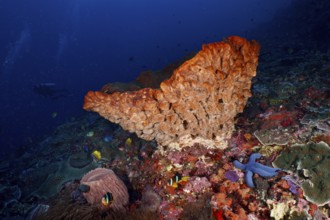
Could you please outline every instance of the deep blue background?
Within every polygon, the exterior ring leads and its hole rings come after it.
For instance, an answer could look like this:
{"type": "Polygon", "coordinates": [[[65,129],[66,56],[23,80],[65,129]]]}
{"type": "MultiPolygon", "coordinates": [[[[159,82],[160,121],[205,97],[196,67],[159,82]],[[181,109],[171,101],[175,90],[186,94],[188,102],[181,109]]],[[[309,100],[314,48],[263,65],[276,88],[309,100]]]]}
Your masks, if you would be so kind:
{"type": "Polygon", "coordinates": [[[50,133],[56,125],[63,123],[82,113],[83,97],[88,90],[97,90],[103,85],[109,82],[120,81],[126,82],[133,80],[141,71],[150,69],[155,70],[162,68],[192,51],[198,51],[203,43],[218,41],[227,36],[234,35],[249,37],[253,28],[272,19],[277,10],[290,4],[291,0],[128,0],[0,0],[0,145],[2,153],[9,151],[22,144],[36,140],[50,133]],[[47,82],[56,83],[59,88],[67,88],[70,92],[70,96],[65,98],[53,101],[33,93],[32,89],[35,84],[47,82]],[[54,112],[58,112],[58,116],[54,118],[50,115],[54,112]]]}

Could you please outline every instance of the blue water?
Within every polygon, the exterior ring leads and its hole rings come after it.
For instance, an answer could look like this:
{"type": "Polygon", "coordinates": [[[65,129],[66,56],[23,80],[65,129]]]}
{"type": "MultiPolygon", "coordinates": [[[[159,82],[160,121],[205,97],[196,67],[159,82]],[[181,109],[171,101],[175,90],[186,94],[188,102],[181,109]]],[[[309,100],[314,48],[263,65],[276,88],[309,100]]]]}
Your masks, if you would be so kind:
{"type": "Polygon", "coordinates": [[[160,69],[193,51],[198,51],[203,43],[218,41],[227,36],[238,35],[249,38],[255,36],[253,30],[263,24],[271,21],[277,13],[290,5],[292,0],[192,0],[188,1],[168,0],[153,1],[149,0],[40,0],[29,1],[19,0],[0,0],[0,7],[0,129],[0,138],[1,154],[5,155],[22,145],[31,144],[52,132],[55,127],[84,113],[82,109],[83,98],[88,90],[97,90],[107,83],[116,81],[127,82],[133,80],[143,70],[155,70],[160,69]],[[65,97],[54,100],[33,92],[33,86],[42,83],[55,83],[58,89],[68,90],[65,97]]]}

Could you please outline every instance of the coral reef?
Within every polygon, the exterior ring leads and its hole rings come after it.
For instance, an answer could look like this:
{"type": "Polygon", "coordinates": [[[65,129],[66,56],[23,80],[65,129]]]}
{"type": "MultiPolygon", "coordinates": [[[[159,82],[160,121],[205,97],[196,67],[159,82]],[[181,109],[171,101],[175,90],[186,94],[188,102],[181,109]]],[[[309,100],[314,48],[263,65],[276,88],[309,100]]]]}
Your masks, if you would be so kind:
{"type": "Polygon", "coordinates": [[[85,203],[81,204],[82,203],[73,202],[68,189],[66,187],[61,193],[61,195],[56,197],[52,202],[50,206],[46,212],[39,212],[32,218],[38,220],[50,219],[54,220],[73,219],[82,219],[90,220],[88,219],[99,220],[139,220],[160,219],[156,213],[138,209],[127,212],[124,210],[116,210],[110,209],[102,210],[97,206],[89,205],[85,203]]]}
{"type": "Polygon", "coordinates": [[[103,168],[98,168],[89,172],[83,176],[81,180],[81,184],[88,185],[90,188],[88,192],[84,192],[83,194],[89,204],[96,205],[101,204],[101,200],[102,196],[109,192],[113,195],[113,200],[109,207],[104,208],[110,208],[114,210],[123,210],[129,201],[129,197],[128,193],[127,188],[122,180],[118,178],[116,174],[112,170],[103,168]]]}
{"type": "Polygon", "coordinates": [[[92,158],[91,155],[86,152],[81,152],[74,154],[71,156],[69,161],[71,166],[75,168],[82,168],[88,165],[92,162],[92,158]]]}
{"type": "Polygon", "coordinates": [[[292,138],[289,133],[284,131],[281,129],[273,129],[269,130],[258,130],[254,132],[254,136],[259,140],[261,144],[266,145],[285,145],[289,143],[289,142],[292,138]]]}
{"type": "Polygon", "coordinates": [[[59,166],[59,164],[58,163],[50,164],[46,166],[37,168],[28,167],[30,168],[24,170],[18,175],[20,179],[19,185],[22,187],[22,193],[24,197],[32,194],[38,190],[52,173],[54,173],[58,170],[59,166]]]}
{"type": "Polygon", "coordinates": [[[273,165],[287,171],[295,172],[303,181],[301,185],[305,196],[307,200],[319,205],[320,206],[324,205],[330,202],[330,186],[328,183],[330,180],[330,173],[329,169],[330,165],[330,149],[328,145],[323,142],[318,143],[313,143],[298,145],[294,145],[287,149],[282,152],[276,159],[273,163],[273,165]]]}
{"type": "Polygon", "coordinates": [[[48,211],[49,207],[49,205],[41,204],[37,204],[29,213],[26,219],[27,220],[31,220],[37,218],[37,216],[43,215],[44,214],[48,211]]]}
{"type": "Polygon", "coordinates": [[[225,140],[231,136],[234,126],[234,117],[244,109],[247,100],[250,96],[251,79],[255,76],[259,51],[259,45],[254,41],[249,42],[242,38],[234,36],[228,38],[223,42],[204,45],[201,51],[194,57],[184,63],[176,69],[171,77],[160,84],[160,89],[145,88],[137,91],[120,93],[116,92],[109,94],[89,91],[85,97],[84,109],[97,112],[102,116],[115,123],[119,123],[124,129],[135,133],[140,137],[146,140],[151,140],[155,139],[160,146],[168,146],[174,148],[189,146],[195,143],[200,143],[212,147],[223,148],[227,147],[225,140]]]}
{"type": "Polygon", "coordinates": [[[213,219],[212,216],[210,201],[211,197],[209,193],[206,193],[205,195],[200,198],[195,202],[191,203],[189,203],[185,206],[183,211],[180,215],[179,219],[182,220],[192,220],[190,219],[206,220],[213,219]]]}
{"type": "Polygon", "coordinates": [[[54,195],[59,192],[63,185],[65,183],[71,180],[79,179],[87,172],[95,168],[97,166],[93,163],[91,163],[81,169],[77,168],[71,166],[69,161],[63,161],[58,163],[58,170],[54,173],[50,173],[47,178],[37,190],[33,192],[33,195],[46,199],[54,195]]]}
{"type": "Polygon", "coordinates": [[[250,194],[250,189],[245,186],[241,184],[232,182],[226,179],[219,187],[219,192],[213,195],[210,203],[212,207],[214,212],[219,218],[217,219],[247,219],[247,209],[251,212],[257,210],[257,205],[254,196],[250,194]]]}
{"type": "Polygon", "coordinates": [[[191,178],[187,184],[185,185],[183,190],[188,193],[190,192],[201,193],[206,191],[210,191],[211,185],[211,184],[206,177],[197,177],[195,178],[191,178]]]}
{"type": "Polygon", "coordinates": [[[143,191],[139,209],[143,211],[140,212],[146,212],[157,213],[159,207],[161,203],[161,197],[149,186],[143,191]]]}
{"type": "MultiPolygon", "coordinates": [[[[235,122],[235,130],[229,139],[226,149],[213,149],[201,142],[168,151],[164,154],[157,150],[157,142],[143,140],[94,113],[86,113],[58,127],[52,135],[47,137],[40,142],[34,142],[21,148],[11,157],[6,157],[0,163],[0,219],[7,219],[128,219],[314,219],[330,219],[329,198],[328,180],[329,155],[327,150],[321,152],[316,143],[323,141],[330,145],[329,121],[330,105],[329,88],[330,52],[306,51],[305,44],[301,49],[294,48],[295,53],[289,53],[280,44],[272,45],[270,53],[263,53],[258,68],[258,74],[253,80],[253,96],[249,98],[243,112],[237,115],[235,122]],[[80,182],[80,177],[96,167],[111,169],[125,182],[129,195],[129,200],[123,209],[100,208],[102,199],[108,192],[100,196],[95,204],[88,204],[83,193],[87,193],[93,188],[80,182]],[[255,161],[268,167],[278,156],[287,154],[289,159],[283,166],[287,172],[280,172],[272,178],[264,178],[256,172],[253,176],[254,189],[245,184],[245,171],[235,168],[233,161],[238,160],[243,169],[254,152],[264,156],[255,161]],[[293,144],[305,144],[309,141],[315,141],[305,146],[298,152],[293,144]],[[91,153],[98,151],[100,160],[92,160],[91,153]],[[297,155],[296,159],[289,158],[292,154],[297,155]]],[[[142,73],[131,86],[117,83],[107,85],[101,90],[111,96],[123,92],[130,95],[145,87],[154,89],[159,93],[164,92],[158,83],[172,76],[182,80],[179,70],[193,62],[186,59],[169,66],[160,71],[142,73]],[[184,61],[188,62],[173,73],[184,61]]],[[[196,136],[196,142],[201,140],[197,134],[203,129],[209,133],[209,126],[203,122],[198,129],[193,130],[190,124],[184,124],[189,132],[196,136]]],[[[123,112],[132,112],[136,106],[127,104],[123,112]]],[[[225,46],[223,53],[233,49],[228,43],[219,43],[225,46]]],[[[147,116],[154,112],[148,108],[140,111],[147,116]]],[[[173,103],[164,115],[176,108],[178,103],[173,103]]],[[[174,137],[174,142],[182,135],[181,130],[177,130],[178,137],[174,137]]],[[[111,186],[102,182],[99,189],[111,186]]],[[[207,48],[197,56],[205,55],[207,48]]],[[[111,193],[113,198],[112,202],[116,202],[116,197],[111,193]]],[[[181,97],[187,93],[176,94],[181,97]]],[[[217,97],[213,93],[210,99],[217,97]]],[[[179,128],[173,124],[173,129],[179,128]]],[[[141,104],[140,100],[134,100],[141,104]]]]}

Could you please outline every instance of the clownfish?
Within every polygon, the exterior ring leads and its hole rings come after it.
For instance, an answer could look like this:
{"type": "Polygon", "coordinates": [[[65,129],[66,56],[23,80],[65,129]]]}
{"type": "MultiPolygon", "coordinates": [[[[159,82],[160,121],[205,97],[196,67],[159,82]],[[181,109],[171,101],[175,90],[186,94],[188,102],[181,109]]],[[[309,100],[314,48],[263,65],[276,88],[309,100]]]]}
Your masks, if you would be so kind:
{"type": "Polygon", "coordinates": [[[108,192],[102,196],[101,201],[102,205],[106,206],[110,206],[113,200],[113,198],[112,193],[108,192]]]}
{"type": "Polygon", "coordinates": [[[187,182],[189,178],[188,176],[182,176],[181,174],[177,173],[168,181],[168,185],[174,188],[177,188],[179,183],[183,182],[187,182]]]}

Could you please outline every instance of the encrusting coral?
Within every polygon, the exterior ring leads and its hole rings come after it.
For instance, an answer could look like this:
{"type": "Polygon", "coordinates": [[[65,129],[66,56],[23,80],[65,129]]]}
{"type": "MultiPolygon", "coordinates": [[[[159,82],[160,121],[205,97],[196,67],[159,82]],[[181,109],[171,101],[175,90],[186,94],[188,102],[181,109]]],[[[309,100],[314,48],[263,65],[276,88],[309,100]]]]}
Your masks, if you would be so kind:
{"type": "Polygon", "coordinates": [[[324,142],[316,143],[311,142],[307,144],[296,144],[287,149],[280,154],[273,163],[274,166],[289,171],[296,173],[299,177],[303,181],[301,185],[304,192],[304,195],[308,201],[312,202],[320,206],[322,206],[330,202],[330,184],[329,186],[330,174],[329,168],[330,166],[330,147],[324,142]]]}
{"type": "MultiPolygon", "coordinates": [[[[74,167],[70,164],[70,159],[66,160],[68,161],[57,162],[58,168],[56,172],[52,173],[49,171],[53,171],[50,168],[48,171],[50,173],[47,178],[39,188],[35,191],[32,194],[40,198],[49,198],[59,192],[63,186],[63,184],[71,180],[79,179],[87,172],[95,168],[97,164],[91,163],[82,168],[78,168],[74,167]]],[[[47,172],[47,170],[43,171],[47,172]]]]}
{"type": "Polygon", "coordinates": [[[243,38],[233,36],[227,38],[224,42],[212,43],[203,46],[201,51],[191,59],[185,62],[175,70],[172,76],[160,84],[160,89],[154,89],[146,88],[135,91],[121,92],[115,92],[111,94],[89,91],[85,97],[84,109],[97,112],[110,121],[121,125],[124,129],[135,133],[140,137],[146,140],[156,140],[160,146],[167,146],[171,148],[180,148],[186,146],[191,146],[195,143],[205,144],[209,147],[226,148],[226,139],[231,136],[234,126],[234,117],[244,109],[247,100],[250,96],[251,79],[256,75],[256,69],[258,60],[259,46],[254,40],[250,42],[243,38]]]}

